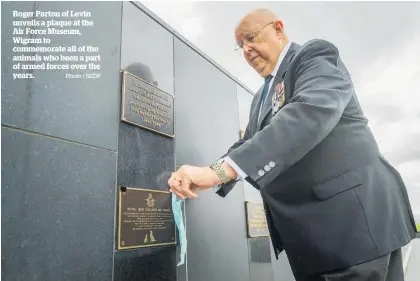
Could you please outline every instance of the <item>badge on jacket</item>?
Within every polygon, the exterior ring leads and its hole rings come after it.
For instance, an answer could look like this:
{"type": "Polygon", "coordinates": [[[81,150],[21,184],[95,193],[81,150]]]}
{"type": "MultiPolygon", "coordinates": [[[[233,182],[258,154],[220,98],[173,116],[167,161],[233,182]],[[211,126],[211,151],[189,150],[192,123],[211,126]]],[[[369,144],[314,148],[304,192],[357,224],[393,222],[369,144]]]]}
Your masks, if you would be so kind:
{"type": "Polygon", "coordinates": [[[276,85],[274,93],[272,97],[272,111],[273,115],[277,113],[282,106],[284,105],[285,99],[285,89],[284,82],[283,82],[276,85]]]}

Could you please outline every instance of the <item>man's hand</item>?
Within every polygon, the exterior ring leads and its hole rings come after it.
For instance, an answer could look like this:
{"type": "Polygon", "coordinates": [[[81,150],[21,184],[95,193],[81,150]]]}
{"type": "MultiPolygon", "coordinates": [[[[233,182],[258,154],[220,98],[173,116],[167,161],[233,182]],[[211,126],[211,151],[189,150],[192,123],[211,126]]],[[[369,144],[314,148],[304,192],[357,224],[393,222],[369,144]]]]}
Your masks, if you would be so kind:
{"type": "Polygon", "coordinates": [[[175,193],[179,197],[182,199],[189,198],[194,198],[199,197],[195,191],[208,189],[215,185],[217,185],[219,180],[215,172],[211,168],[207,167],[197,167],[186,165],[182,165],[177,171],[173,173],[168,181],[168,185],[170,186],[170,191],[175,193]]]}
{"type": "MultiPolygon", "coordinates": [[[[205,190],[221,183],[221,181],[218,177],[216,173],[209,167],[198,167],[183,165],[177,171],[173,173],[168,181],[168,185],[170,186],[170,191],[175,193],[179,197],[182,199],[189,198],[194,198],[198,197],[196,191],[205,190]]],[[[223,167],[230,178],[236,178],[236,172],[229,166],[225,162],[223,167]]]]}

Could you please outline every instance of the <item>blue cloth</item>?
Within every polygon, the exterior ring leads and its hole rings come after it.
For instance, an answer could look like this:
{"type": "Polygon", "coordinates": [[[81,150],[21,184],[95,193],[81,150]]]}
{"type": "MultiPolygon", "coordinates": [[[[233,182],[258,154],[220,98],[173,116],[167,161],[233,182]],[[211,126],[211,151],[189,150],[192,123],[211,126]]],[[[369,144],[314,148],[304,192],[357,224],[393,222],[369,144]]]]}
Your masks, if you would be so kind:
{"type": "Polygon", "coordinates": [[[265,79],[265,81],[262,93],[262,100],[261,104],[258,118],[259,118],[263,107],[265,103],[266,99],[268,95],[269,88],[270,82],[273,77],[270,73],[265,79]]]}
{"type": "Polygon", "coordinates": [[[186,232],[185,226],[183,221],[182,206],[184,202],[181,198],[177,197],[175,193],[172,193],[172,206],[174,218],[179,235],[180,246],[181,250],[180,251],[180,262],[176,265],[178,266],[183,265],[185,261],[187,245],[186,232]]]}

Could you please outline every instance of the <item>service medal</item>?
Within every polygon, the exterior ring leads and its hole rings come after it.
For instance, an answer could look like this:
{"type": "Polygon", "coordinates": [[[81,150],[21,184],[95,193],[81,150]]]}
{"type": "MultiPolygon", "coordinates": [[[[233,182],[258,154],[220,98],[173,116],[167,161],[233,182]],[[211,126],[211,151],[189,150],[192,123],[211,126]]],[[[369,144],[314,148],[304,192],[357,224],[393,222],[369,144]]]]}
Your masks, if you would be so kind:
{"type": "Polygon", "coordinates": [[[277,84],[275,88],[274,94],[272,98],[272,111],[273,115],[277,113],[282,106],[284,105],[285,99],[284,82],[277,84]]]}

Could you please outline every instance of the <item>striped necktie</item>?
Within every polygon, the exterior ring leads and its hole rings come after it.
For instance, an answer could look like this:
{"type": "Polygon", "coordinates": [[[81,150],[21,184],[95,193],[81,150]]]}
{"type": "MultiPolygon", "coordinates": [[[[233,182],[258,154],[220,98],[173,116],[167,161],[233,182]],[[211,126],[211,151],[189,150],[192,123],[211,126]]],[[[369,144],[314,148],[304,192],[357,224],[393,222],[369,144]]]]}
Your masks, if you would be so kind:
{"type": "Polygon", "coordinates": [[[266,101],[266,99],[268,95],[269,86],[270,82],[273,77],[270,73],[265,79],[265,81],[262,93],[262,100],[260,109],[259,113],[259,117],[260,119],[261,112],[264,105],[266,101]]]}

